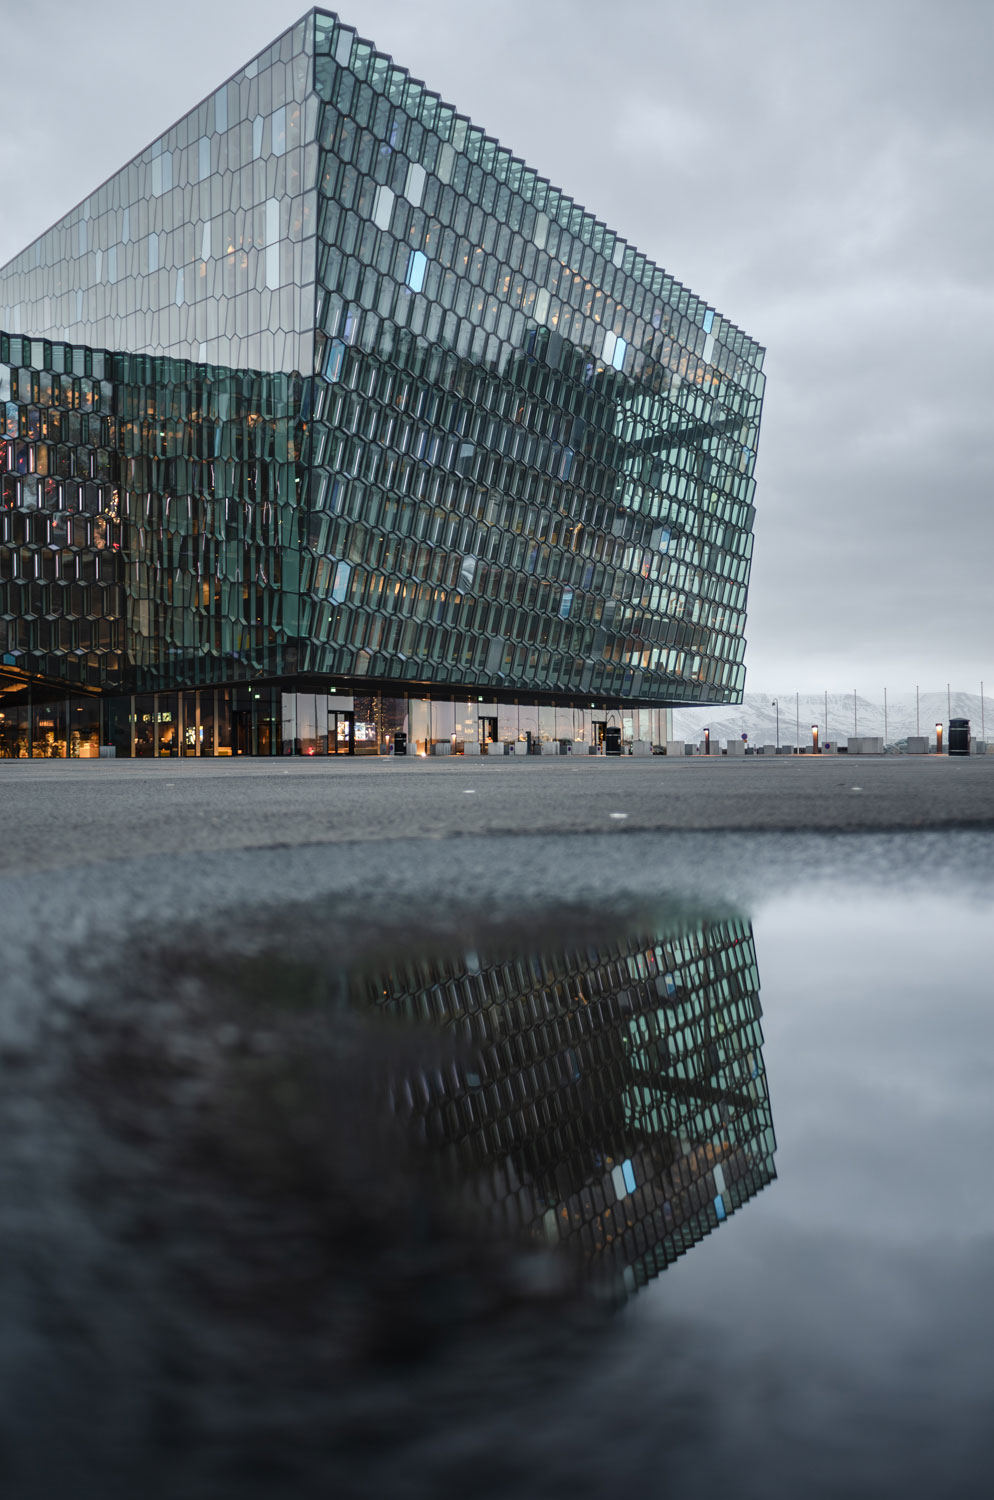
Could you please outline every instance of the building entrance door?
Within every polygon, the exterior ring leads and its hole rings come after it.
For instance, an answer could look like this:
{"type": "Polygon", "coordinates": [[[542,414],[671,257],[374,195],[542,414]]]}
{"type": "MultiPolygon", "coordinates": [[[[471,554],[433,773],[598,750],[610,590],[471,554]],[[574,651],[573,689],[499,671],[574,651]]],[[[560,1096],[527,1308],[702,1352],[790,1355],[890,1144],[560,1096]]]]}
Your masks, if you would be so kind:
{"type": "Polygon", "coordinates": [[[235,755],[244,756],[251,756],[254,752],[252,740],[252,713],[250,708],[232,709],[232,750],[235,755]]]}
{"type": "Polygon", "coordinates": [[[498,722],[496,717],[490,717],[480,716],[478,721],[479,725],[479,736],[482,753],[489,753],[489,746],[497,744],[498,735],[498,722]]]}
{"type": "Polygon", "coordinates": [[[328,754],[354,754],[354,712],[328,711],[328,754]]]}
{"type": "Polygon", "coordinates": [[[592,723],[592,746],[597,753],[604,753],[604,744],[607,725],[606,721],[598,721],[594,720],[592,723]]]}

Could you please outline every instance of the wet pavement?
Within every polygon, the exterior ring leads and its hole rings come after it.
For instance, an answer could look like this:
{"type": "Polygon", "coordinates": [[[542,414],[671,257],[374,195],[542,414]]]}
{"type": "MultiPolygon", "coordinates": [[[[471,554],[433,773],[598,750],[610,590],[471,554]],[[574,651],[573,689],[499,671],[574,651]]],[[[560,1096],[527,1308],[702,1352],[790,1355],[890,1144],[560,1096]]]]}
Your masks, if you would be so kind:
{"type": "Polygon", "coordinates": [[[609,1491],[744,1496],[961,1496],[982,1484],[993,1390],[994,1228],[986,1182],[992,1124],[993,762],[761,762],[738,763],[220,765],[0,764],[0,1316],[0,1483],[5,1496],[437,1496],[597,1496],[609,1491]]]}

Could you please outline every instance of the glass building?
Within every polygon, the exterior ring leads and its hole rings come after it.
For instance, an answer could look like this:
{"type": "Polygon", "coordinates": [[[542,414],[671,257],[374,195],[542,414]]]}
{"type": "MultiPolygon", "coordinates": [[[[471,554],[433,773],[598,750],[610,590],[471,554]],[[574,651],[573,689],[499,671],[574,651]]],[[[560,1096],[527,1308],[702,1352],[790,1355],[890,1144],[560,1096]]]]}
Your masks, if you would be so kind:
{"type": "Polygon", "coordinates": [[[763,351],[751,338],[332,15],[314,10],[0,270],[0,755],[89,755],[104,743],[130,755],[381,753],[401,731],[420,752],[597,751],[610,728],[645,750],[667,741],[671,706],[741,700],[763,351]]]}

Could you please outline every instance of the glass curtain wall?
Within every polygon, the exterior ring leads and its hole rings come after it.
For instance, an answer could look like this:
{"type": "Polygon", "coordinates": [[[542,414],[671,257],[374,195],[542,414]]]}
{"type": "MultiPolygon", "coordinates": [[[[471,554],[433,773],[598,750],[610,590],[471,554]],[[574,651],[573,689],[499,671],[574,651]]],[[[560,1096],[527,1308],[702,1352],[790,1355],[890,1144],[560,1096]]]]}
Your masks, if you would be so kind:
{"type": "Polygon", "coordinates": [[[601,744],[605,727],[621,725],[624,745],[638,739],[660,748],[671,738],[671,710],[653,709],[627,714],[615,707],[572,707],[425,698],[306,690],[284,692],[278,684],[251,685],[139,694],[132,697],[61,697],[31,701],[27,688],[0,697],[0,758],[97,758],[102,744],[113,748],[116,756],[146,758],[349,754],[363,756],[393,754],[396,734],[408,735],[408,754],[431,755],[440,744],[461,755],[467,745],[479,745],[482,753],[539,753],[543,745],[558,745],[560,753],[582,753],[601,744]]]}

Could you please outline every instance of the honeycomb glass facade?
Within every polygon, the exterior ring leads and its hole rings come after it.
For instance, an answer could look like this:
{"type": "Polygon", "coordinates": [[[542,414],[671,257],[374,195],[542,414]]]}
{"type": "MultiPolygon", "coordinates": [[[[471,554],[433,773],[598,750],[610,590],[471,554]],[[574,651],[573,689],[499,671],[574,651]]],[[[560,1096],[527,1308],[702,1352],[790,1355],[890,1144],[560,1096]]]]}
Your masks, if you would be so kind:
{"type": "Polygon", "coordinates": [[[399,729],[424,750],[495,744],[597,748],[605,725],[649,746],[666,742],[669,706],[740,699],[764,351],[727,320],[331,15],[315,10],[1,270],[0,744],[72,753],[71,731],[35,732],[35,709],[68,722],[77,698],[97,703],[97,739],[125,753],[264,753],[381,750],[399,729]]]}
{"type": "Polygon", "coordinates": [[[394,1109],[414,1123],[416,1137],[442,1156],[448,1180],[472,1184],[477,1211],[502,1230],[563,1249],[608,1290],[633,1292],[677,1259],[775,1178],[775,1136],[763,1057],[758,968],[751,926],[736,917],[530,953],[461,955],[410,960],[401,967],[355,977],[356,999],[381,1012],[444,1031],[455,1049],[438,1066],[402,1071],[394,1086],[394,1109]]]}

